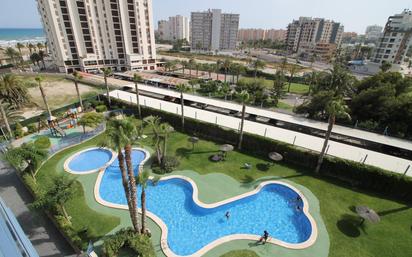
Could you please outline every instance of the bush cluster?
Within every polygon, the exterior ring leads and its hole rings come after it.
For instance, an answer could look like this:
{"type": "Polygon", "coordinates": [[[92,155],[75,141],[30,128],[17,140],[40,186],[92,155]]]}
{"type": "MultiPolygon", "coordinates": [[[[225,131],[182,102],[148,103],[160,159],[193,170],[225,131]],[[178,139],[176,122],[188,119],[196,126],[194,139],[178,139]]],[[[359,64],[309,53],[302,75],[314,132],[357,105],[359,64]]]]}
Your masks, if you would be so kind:
{"type": "Polygon", "coordinates": [[[136,234],[131,227],[130,228],[122,229],[115,234],[116,235],[108,236],[104,241],[103,246],[103,250],[104,256],[109,257],[113,257],[117,256],[121,248],[127,247],[136,253],[136,256],[147,257],[154,257],[155,255],[154,249],[151,242],[149,237],[145,235],[136,234]]]}
{"type": "Polygon", "coordinates": [[[50,137],[45,136],[41,136],[37,138],[34,142],[35,147],[36,147],[40,149],[46,149],[50,148],[51,144],[51,142],[49,138],[50,137]]]}
{"type": "Polygon", "coordinates": [[[96,112],[100,113],[105,112],[107,111],[107,107],[104,105],[99,105],[95,107],[96,111],[96,112]]]}

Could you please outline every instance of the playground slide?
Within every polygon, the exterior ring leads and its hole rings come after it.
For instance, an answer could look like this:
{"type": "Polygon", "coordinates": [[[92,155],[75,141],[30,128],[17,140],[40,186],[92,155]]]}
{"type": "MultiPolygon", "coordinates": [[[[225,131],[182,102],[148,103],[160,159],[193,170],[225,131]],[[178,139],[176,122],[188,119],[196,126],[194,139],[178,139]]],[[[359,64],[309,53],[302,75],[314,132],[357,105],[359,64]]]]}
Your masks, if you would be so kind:
{"type": "Polygon", "coordinates": [[[59,133],[63,138],[64,136],[65,138],[66,134],[63,129],[58,126],[55,126],[54,128],[58,134],[59,133]]]}

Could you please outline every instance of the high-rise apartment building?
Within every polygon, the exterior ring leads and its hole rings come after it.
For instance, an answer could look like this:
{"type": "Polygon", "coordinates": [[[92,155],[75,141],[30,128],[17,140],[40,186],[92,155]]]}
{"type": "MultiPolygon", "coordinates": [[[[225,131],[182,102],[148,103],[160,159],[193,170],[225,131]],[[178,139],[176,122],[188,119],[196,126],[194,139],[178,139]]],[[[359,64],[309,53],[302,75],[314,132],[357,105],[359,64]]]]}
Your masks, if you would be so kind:
{"type": "Polygon", "coordinates": [[[383,27],[378,25],[371,25],[366,28],[365,35],[365,39],[370,40],[372,41],[377,40],[382,36],[383,27]]]}
{"type": "Polygon", "coordinates": [[[190,26],[189,19],[180,15],[176,15],[178,16],[169,17],[168,21],[162,20],[158,22],[158,28],[157,32],[159,37],[159,39],[164,40],[173,41],[185,39],[189,42],[190,40],[190,26]]]}
{"type": "Polygon", "coordinates": [[[191,42],[192,50],[208,51],[229,50],[234,50],[236,47],[239,23],[239,14],[224,14],[218,9],[214,9],[203,12],[191,12],[191,42]]]}
{"type": "Polygon", "coordinates": [[[284,41],[286,37],[286,30],[274,29],[267,30],[263,29],[239,29],[238,40],[239,41],[243,42],[250,41],[267,40],[278,41],[284,41]]]}
{"type": "Polygon", "coordinates": [[[400,69],[401,65],[403,65],[407,57],[408,52],[412,52],[412,10],[404,10],[401,14],[397,14],[389,17],[383,32],[383,36],[379,39],[379,43],[377,47],[374,55],[373,62],[377,63],[381,63],[385,61],[391,63],[395,69],[400,69]]]}
{"type": "Polygon", "coordinates": [[[152,11],[152,0],[37,0],[39,10],[47,37],[51,56],[60,71],[69,73],[78,70],[89,72],[96,72],[105,67],[110,67],[116,71],[133,70],[154,70],[156,66],[156,55],[152,11]]]}
{"type": "MultiPolygon", "coordinates": [[[[339,23],[321,18],[300,17],[299,20],[295,20],[291,23],[288,26],[286,38],[286,43],[288,51],[292,53],[296,53],[300,55],[312,55],[316,49],[338,49],[341,43],[344,27],[339,23]],[[333,46],[325,46],[328,44],[335,45],[333,46]]],[[[320,53],[324,51],[316,51],[320,53]]],[[[330,56],[329,52],[326,56],[330,56]]]]}

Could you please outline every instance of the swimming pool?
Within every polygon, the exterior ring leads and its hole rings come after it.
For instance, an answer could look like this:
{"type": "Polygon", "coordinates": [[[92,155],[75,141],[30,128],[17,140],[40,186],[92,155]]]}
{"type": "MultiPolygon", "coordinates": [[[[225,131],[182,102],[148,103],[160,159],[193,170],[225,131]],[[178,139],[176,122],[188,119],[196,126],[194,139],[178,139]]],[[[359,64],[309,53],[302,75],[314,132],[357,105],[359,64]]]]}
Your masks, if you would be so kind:
{"type": "MultiPolygon", "coordinates": [[[[272,181],[263,183],[252,192],[222,202],[209,205],[199,202],[197,195],[197,188],[194,182],[187,178],[177,176],[162,179],[156,186],[149,185],[147,189],[147,202],[148,216],[155,220],[162,228],[162,239],[167,242],[164,246],[169,256],[182,256],[199,255],[228,239],[258,239],[264,230],[268,231],[273,239],[272,243],[280,244],[286,247],[300,249],[306,247],[305,243],[312,241],[316,237],[313,226],[314,221],[308,213],[307,203],[303,196],[286,184],[272,181]],[[227,211],[231,214],[229,220],[224,216],[227,211]],[[303,197],[301,201],[295,201],[299,197],[303,197]]],[[[100,176],[96,185],[101,203],[112,207],[127,206],[118,165],[115,160],[100,176]]],[[[144,151],[132,150],[136,176],[138,172],[137,166],[143,161],[147,159],[147,155],[144,151]]],[[[140,187],[138,193],[140,199],[140,187]]]]}
{"type": "Polygon", "coordinates": [[[83,151],[77,153],[67,159],[64,166],[65,166],[66,171],[73,173],[80,174],[85,174],[89,173],[96,172],[100,169],[103,168],[112,161],[114,160],[114,156],[113,152],[108,149],[102,148],[90,148],[83,151]]]}

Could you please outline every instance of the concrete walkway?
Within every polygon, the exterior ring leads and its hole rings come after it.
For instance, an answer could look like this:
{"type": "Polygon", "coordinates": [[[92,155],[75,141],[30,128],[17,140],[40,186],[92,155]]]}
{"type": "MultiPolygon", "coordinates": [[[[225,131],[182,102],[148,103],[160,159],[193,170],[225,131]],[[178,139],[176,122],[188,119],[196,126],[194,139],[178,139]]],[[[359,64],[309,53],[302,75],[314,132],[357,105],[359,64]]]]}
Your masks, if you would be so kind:
{"type": "Polygon", "coordinates": [[[43,257],[56,257],[67,256],[72,257],[76,256],[73,250],[45,214],[41,212],[34,212],[29,210],[28,204],[32,202],[33,198],[21,182],[13,169],[6,166],[4,162],[0,161],[0,196],[3,198],[7,205],[13,212],[24,231],[32,243],[39,255],[43,257]]]}

